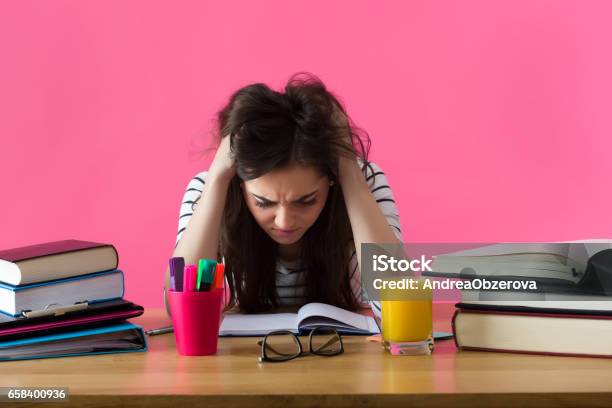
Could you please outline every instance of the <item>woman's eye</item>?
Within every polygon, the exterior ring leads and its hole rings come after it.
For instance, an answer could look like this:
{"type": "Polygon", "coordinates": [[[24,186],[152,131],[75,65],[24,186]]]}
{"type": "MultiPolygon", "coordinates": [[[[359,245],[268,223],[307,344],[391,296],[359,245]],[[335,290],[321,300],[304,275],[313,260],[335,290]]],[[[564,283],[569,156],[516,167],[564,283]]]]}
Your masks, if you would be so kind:
{"type": "Polygon", "coordinates": [[[255,202],[257,206],[264,208],[268,208],[274,205],[273,203],[268,202],[264,202],[258,201],[256,200],[255,202]]]}
{"type": "MultiPolygon", "coordinates": [[[[256,200],[255,202],[256,206],[263,208],[267,208],[271,207],[276,204],[275,203],[258,201],[256,200]]],[[[305,206],[310,206],[315,204],[317,199],[313,199],[308,201],[298,202],[298,205],[305,206]]]]}
{"type": "Polygon", "coordinates": [[[316,203],[316,200],[315,199],[311,199],[313,200],[305,201],[301,202],[300,204],[305,206],[309,206],[312,205],[316,203]]]}

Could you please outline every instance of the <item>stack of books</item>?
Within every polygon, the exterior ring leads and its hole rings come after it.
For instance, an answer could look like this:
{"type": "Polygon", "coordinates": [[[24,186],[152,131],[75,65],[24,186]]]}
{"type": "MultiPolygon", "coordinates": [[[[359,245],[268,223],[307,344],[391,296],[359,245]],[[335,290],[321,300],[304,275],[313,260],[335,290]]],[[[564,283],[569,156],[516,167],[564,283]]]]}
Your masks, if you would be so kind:
{"type": "Polygon", "coordinates": [[[142,307],[124,299],[124,272],[118,269],[118,254],[113,245],[77,240],[63,240],[0,251],[0,360],[12,360],[141,351],[146,351],[146,341],[142,328],[125,320],[143,314],[142,307]]]}
{"type": "Polygon", "coordinates": [[[612,357],[612,260],[612,246],[609,241],[544,244],[500,244],[439,256],[432,263],[433,275],[474,280],[478,278],[492,280],[521,281],[536,281],[538,290],[462,290],[462,301],[457,304],[452,323],[456,346],[461,350],[472,350],[553,355],[612,357]]]}

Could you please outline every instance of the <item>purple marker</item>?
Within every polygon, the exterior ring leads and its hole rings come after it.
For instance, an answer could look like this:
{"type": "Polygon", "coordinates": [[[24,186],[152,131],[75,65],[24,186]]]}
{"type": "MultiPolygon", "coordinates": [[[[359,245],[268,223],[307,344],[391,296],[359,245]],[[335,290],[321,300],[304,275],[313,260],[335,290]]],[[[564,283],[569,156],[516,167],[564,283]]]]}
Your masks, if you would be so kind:
{"type": "Polygon", "coordinates": [[[183,289],[184,266],[185,262],[183,257],[174,257],[170,259],[169,263],[170,273],[170,289],[174,291],[182,291],[183,289]]]}

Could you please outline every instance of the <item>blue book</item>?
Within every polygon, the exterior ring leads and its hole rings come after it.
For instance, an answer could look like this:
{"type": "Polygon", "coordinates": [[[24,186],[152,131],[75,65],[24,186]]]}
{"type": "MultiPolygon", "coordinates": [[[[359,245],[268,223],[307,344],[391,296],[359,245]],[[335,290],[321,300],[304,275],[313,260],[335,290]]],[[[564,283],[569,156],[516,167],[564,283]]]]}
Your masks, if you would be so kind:
{"type": "Polygon", "coordinates": [[[7,361],[89,355],[132,352],[143,352],[147,350],[146,338],[141,327],[127,322],[102,327],[85,329],[50,335],[31,337],[16,340],[0,342],[0,361],[7,361]]]}
{"type": "Polygon", "coordinates": [[[122,270],[115,269],[106,271],[30,284],[17,286],[0,282],[0,312],[12,316],[20,316],[29,311],[40,311],[64,307],[86,302],[89,304],[114,299],[122,298],[124,294],[124,279],[122,270]]]}

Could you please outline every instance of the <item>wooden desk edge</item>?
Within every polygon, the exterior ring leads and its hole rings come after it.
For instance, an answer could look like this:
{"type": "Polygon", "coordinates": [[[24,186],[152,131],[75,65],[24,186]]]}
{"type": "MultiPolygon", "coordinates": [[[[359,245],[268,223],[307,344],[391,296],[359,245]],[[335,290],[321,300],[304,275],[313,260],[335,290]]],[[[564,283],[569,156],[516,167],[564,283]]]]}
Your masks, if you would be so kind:
{"type": "Polygon", "coordinates": [[[519,406],[555,407],[562,406],[601,407],[612,405],[612,393],[588,393],[474,393],[454,394],[450,393],[432,394],[375,394],[289,395],[163,395],[71,395],[68,403],[59,404],[51,403],[44,403],[44,407],[75,405],[83,407],[116,406],[135,408],[165,407],[171,404],[181,406],[188,404],[192,407],[204,405],[208,408],[261,407],[299,408],[328,406],[333,407],[343,407],[368,406],[389,408],[398,407],[404,408],[408,405],[412,407],[462,407],[519,406]]]}

